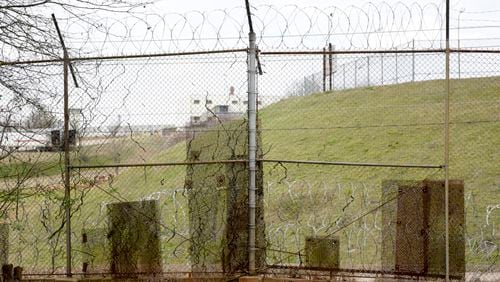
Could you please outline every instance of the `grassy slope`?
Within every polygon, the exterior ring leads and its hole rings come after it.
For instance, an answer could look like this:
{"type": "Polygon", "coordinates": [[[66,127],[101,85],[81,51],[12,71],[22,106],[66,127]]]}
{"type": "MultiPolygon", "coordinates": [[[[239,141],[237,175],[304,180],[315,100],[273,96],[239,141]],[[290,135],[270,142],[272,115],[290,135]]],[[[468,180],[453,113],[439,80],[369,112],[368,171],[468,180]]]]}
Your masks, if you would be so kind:
{"type": "MultiPolygon", "coordinates": [[[[340,91],[286,99],[260,110],[263,147],[266,158],[395,163],[443,164],[444,81],[430,81],[425,82],[340,91]]],[[[324,218],[330,224],[351,219],[375,206],[380,199],[380,184],[383,179],[408,179],[443,178],[442,170],[430,169],[409,169],[367,168],[295,165],[277,166],[269,164],[265,166],[266,220],[272,242],[289,251],[298,251],[304,236],[312,233],[312,227],[303,227],[297,231],[288,231],[279,237],[272,234],[281,226],[297,224],[319,226],[324,218]],[[293,241],[298,233],[300,238],[299,243],[293,241]],[[357,199],[346,208],[351,198],[357,199]],[[288,191],[292,191],[298,197],[292,197],[288,191]],[[358,189],[360,182],[366,190],[358,189]]],[[[476,253],[474,245],[482,234],[498,244],[498,237],[490,237],[492,227],[499,234],[499,227],[485,226],[485,215],[487,206],[498,204],[500,192],[498,171],[500,140],[500,127],[497,122],[469,123],[475,121],[498,120],[500,84],[498,77],[453,82],[453,94],[451,100],[451,174],[453,178],[465,179],[466,186],[467,232],[473,240],[468,242],[468,261],[487,262],[476,253]]],[[[186,235],[187,208],[186,197],[172,198],[172,191],[184,187],[185,167],[138,168],[120,169],[119,176],[95,189],[86,190],[85,204],[73,222],[75,236],[79,236],[79,226],[104,226],[105,213],[102,203],[120,200],[136,200],[156,192],[171,191],[161,204],[166,225],[186,235]]],[[[151,162],[186,161],[186,143],[180,143],[169,149],[158,151],[152,147],[146,152],[133,146],[127,150],[127,159],[143,155],[151,162]]],[[[185,242],[173,256],[172,248],[184,240],[178,237],[165,244],[167,261],[185,262],[188,246],[185,242]]],[[[347,244],[342,244],[342,252],[357,255],[350,264],[371,264],[370,255],[379,256],[373,247],[364,247],[363,252],[347,249],[347,244]]],[[[214,145],[215,140],[223,144],[224,138],[208,132],[200,141],[206,140],[207,145],[214,145]]],[[[107,170],[82,172],[91,180],[96,173],[105,174],[107,170]]],[[[490,222],[500,222],[498,211],[491,213],[490,222]]],[[[271,252],[272,260],[289,260],[271,252]]],[[[345,242],[350,231],[346,231],[340,241],[345,242]]],[[[371,224],[379,219],[374,215],[371,224]]],[[[315,234],[329,234],[324,230],[315,234]]],[[[355,239],[364,239],[366,234],[355,239]]],[[[207,160],[213,157],[207,153],[207,160]]]]}
{"type": "MultiPolygon", "coordinates": [[[[270,106],[261,111],[264,146],[268,158],[391,163],[443,164],[444,150],[443,126],[444,116],[444,81],[432,81],[420,83],[357,89],[288,99],[270,106]],[[287,128],[310,128],[302,130],[281,130],[287,128]]],[[[472,246],[482,239],[500,243],[498,235],[499,227],[490,223],[500,221],[500,215],[497,210],[491,214],[489,226],[485,226],[486,208],[499,204],[500,190],[498,170],[500,142],[500,127],[498,123],[500,78],[485,78],[452,82],[450,117],[451,122],[450,171],[452,178],[465,179],[467,236],[472,246]]],[[[345,183],[360,182],[378,187],[383,179],[421,179],[426,178],[443,179],[443,170],[346,168],[297,165],[286,167],[289,181],[305,181],[307,185],[297,185],[305,188],[309,184],[318,189],[325,181],[331,186],[337,182],[345,183]]],[[[469,261],[478,260],[485,264],[485,259],[468,247],[469,261]]],[[[352,214],[361,214],[371,207],[353,204],[358,210],[352,214]]],[[[379,188],[369,192],[372,199],[380,199],[379,188]]],[[[343,207],[347,200],[339,197],[337,203],[343,207]]],[[[336,216],[341,213],[318,209],[336,216]]],[[[283,205],[283,200],[276,205],[283,205]]],[[[313,212],[305,210],[305,214],[313,212]]]]}
{"type": "MultiPolygon", "coordinates": [[[[323,93],[302,97],[289,98],[264,108],[260,112],[263,146],[267,158],[391,163],[434,164],[443,164],[444,136],[443,130],[445,85],[443,81],[424,82],[323,93]]],[[[500,89],[500,78],[484,78],[453,81],[450,112],[451,128],[451,178],[464,179],[466,184],[467,231],[472,245],[484,239],[499,243],[499,238],[491,235],[500,232],[499,227],[485,225],[486,207],[498,204],[500,191],[498,171],[500,140],[500,127],[498,122],[487,122],[498,120],[498,104],[500,89]]],[[[285,170],[282,166],[265,165],[267,204],[266,214],[270,226],[295,223],[305,219],[310,221],[311,215],[328,213],[333,219],[350,219],[373,207],[373,203],[354,203],[347,211],[341,210],[350,197],[358,197],[356,188],[343,189],[341,195],[334,196],[336,200],[330,207],[322,206],[321,197],[314,189],[326,186],[334,187],[336,183],[362,183],[372,187],[379,187],[383,179],[443,179],[443,171],[438,169],[401,169],[287,165],[285,170]],[[317,199],[318,204],[301,202],[287,197],[287,191],[291,186],[298,195],[307,196],[303,188],[313,187],[311,199],[317,199]]],[[[149,173],[135,169],[123,173],[117,180],[117,186],[124,182],[129,187],[141,187],[140,191],[126,193],[132,198],[159,190],[163,187],[183,187],[184,171],[178,168],[165,168],[149,173]]],[[[159,154],[155,161],[182,161],[185,157],[185,144],[180,144],[159,154]]],[[[369,190],[365,196],[378,201],[380,193],[379,188],[369,190]]],[[[474,248],[468,247],[469,261],[483,259],[478,255],[471,254],[474,248]]],[[[492,212],[489,222],[499,222],[500,216],[497,212],[492,212]]],[[[206,134],[206,144],[213,144],[214,134],[206,134]]],[[[311,231],[300,230],[301,236],[311,231]]],[[[297,245],[289,249],[299,250],[297,245]]],[[[286,234],[291,238],[295,233],[286,234]]],[[[366,252],[374,251],[367,247],[366,252]]]]}
{"type": "MultiPolygon", "coordinates": [[[[392,163],[433,164],[443,164],[444,81],[433,81],[420,83],[367,88],[312,95],[306,97],[290,98],[269,106],[260,111],[263,146],[266,158],[392,163]]],[[[495,167],[499,160],[498,149],[500,145],[500,127],[497,122],[484,122],[474,123],[474,121],[492,121],[498,119],[498,93],[500,93],[500,79],[489,78],[453,82],[454,90],[451,100],[451,169],[452,177],[465,179],[471,189],[481,189],[483,193],[498,192],[498,175],[495,167]]],[[[167,169],[132,169],[120,175],[118,183],[125,182],[131,186],[142,186],[141,194],[156,191],[160,182],[171,187],[183,187],[182,169],[165,168],[167,169]],[[143,182],[146,174],[148,179],[147,183],[143,182]]],[[[292,177],[313,180],[329,171],[336,170],[329,167],[289,166],[288,172],[292,177]]],[[[160,152],[150,160],[159,162],[184,161],[186,157],[186,144],[181,143],[169,149],[160,152]]],[[[346,173],[335,173],[337,178],[344,178],[350,180],[367,178],[363,171],[377,171],[377,169],[360,169],[353,168],[341,170],[346,173]]],[[[395,174],[413,174],[414,170],[398,169],[395,174]]],[[[422,173],[434,175],[435,171],[422,173]]],[[[215,138],[207,134],[207,140],[215,138]]],[[[389,169],[378,169],[382,171],[393,171],[389,169]]]]}

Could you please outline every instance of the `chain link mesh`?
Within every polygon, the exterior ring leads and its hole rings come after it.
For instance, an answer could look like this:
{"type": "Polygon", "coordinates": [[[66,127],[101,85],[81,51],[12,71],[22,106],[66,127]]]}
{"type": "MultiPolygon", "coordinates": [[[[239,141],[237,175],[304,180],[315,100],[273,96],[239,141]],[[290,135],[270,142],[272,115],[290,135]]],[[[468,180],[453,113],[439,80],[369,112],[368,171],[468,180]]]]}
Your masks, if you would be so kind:
{"type": "MultiPolygon", "coordinates": [[[[262,37],[258,59],[263,74],[258,76],[258,160],[256,192],[256,253],[258,273],[273,276],[331,278],[338,276],[388,279],[393,278],[442,279],[446,276],[445,151],[449,146],[449,267],[451,278],[472,281],[494,281],[500,277],[498,170],[499,128],[498,124],[500,76],[498,51],[451,52],[450,81],[446,80],[446,52],[416,47],[414,42],[382,50],[355,51],[341,46],[321,48],[307,33],[296,46],[303,49],[312,41],[317,49],[278,51],[288,45],[262,37]],[[445,142],[447,82],[450,86],[450,142],[445,142]]],[[[71,209],[71,264],[73,273],[85,277],[108,275],[118,278],[185,277],[238,277],[248,272],[248,187],[247,50],[218,50],[205,52],[104,58],[73,58],[79,89],[70,84],[69,101],[70,132],[64,137],[63,68],[61,61],[1,65],[2,83],[0,183],[0,262],[22,266],[27,277],[64,275],[66,270],[66,207],[71,209]],[[70,143],[70,201],[64,197],[64,142],[70,143]]],[[[267,7],[281,19],[286,11],[300,18],[296,9],[280,11],[267,7]]],[[[315,9],[304,17],[313,18],[322,13],[315,9]]],[[[361,31],[347,27],[344,36],[361,31]]],[[[384,46],[382,39],[365,47],[384,46]]],[[[234,43],[241,46],[241,34],[234,43]]]]}

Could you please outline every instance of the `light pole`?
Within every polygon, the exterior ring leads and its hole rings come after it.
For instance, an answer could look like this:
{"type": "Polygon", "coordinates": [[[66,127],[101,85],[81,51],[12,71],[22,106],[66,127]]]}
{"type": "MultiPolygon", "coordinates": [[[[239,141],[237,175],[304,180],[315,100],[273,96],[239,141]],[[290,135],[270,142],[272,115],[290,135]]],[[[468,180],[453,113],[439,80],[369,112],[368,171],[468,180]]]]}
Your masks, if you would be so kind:
{"type": "Polygon", "coordinates": [[[463,7],[459,12],[458,18],[457,21],[457,33],[458,53],[458,77],[460,80],[461,76],[461,59],[460,42],[460,17],[465,10],[463,7]]]}

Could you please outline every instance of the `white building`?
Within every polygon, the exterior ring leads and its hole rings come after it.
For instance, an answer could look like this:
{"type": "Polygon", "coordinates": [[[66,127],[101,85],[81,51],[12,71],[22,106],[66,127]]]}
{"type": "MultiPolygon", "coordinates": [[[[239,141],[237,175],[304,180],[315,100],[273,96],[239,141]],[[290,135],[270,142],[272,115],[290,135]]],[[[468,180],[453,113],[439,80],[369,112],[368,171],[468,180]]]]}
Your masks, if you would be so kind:
{"type": "Polygon", "coordinates": [[[234,93],[235,88],[231,86],[227,95],[205,95],[193,96],[191,97],[190,112],[190,118],[189,125],[206,125],[220,121],[225,121],[235,119],[243,116],[246,112],[247,106],[247,102],[238,95],[234,93]]]}
{"type": "Polygon", "coordinates": [[[0,145],[4,150],[11,151],[15,150],[20,151],[27,151],[44,150],[50,146],[50,140],[48,134],[41,130],[39,132],[29,131],[18,131],[4,132],[0,135],[1,139],[1,143],[0,145]]]}

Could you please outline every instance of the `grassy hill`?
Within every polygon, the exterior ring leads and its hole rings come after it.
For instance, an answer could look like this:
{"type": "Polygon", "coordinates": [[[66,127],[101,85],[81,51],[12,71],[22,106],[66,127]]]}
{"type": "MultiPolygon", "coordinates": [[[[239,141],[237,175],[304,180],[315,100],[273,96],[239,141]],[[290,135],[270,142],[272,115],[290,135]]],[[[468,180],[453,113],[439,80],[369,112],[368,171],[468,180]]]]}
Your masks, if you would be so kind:
{"type": "MultiPolygon", "coordinates": [[[[336,161],[393,164],[417,164],[442,165],[444,161],[444,111],[445,81],[428,81],[423,82],[353,89],[284,99],[259,110],[259,124],[263,157],[267,159],[336,161]]],[[[440,169],[305,165],[277,163],[264,163],[264,200],[267,237],[269,241],[267,262],[274,263],[284,262],[297,263],[304,257],[292,253],[303,253],[304,237],[314,235],[337,235],[341,242],[341,267],[363,267],[372,268],[380,266],[380,227],[381,182],[388,179],[414,180],[444,179],[444,171],[440,169]]],[[[450,178],[465,180],[467,269],[477,265],[499,264],[500,226],[500,179],[498,167],[500,160],[500,125],[499,121],[500,77],[453,80],[450,104],[450,178]]],[[[189,233],[187,197],[183,189],[186,178],[186,167],[181,166],[142,168],[121,168],[115,177],[115,169],[83,170],[75,172],[74,204],[80,207],[73,220],[75,239],[79,239],[80,226],[88,228],[105,226],[106,211],[103,207],[110,202],[151,198],[160,200],[164,222],[163,243],[165,262],[172,264],[188,264],[189,233]],[[95,175],[111,175],[101,183],[94,183],[95,175]]],[[[228,158],[227,147],[244,148],[247,144],[240,142],[227,142],[238,131],[242,131],[242,121],[236,121],[197,134],[195,145],[202,153],[199,160],[218,160],[228,158]]],[[[167,149],[148,148],[148,152],[136,147],[137,154],[147,155],[147,162],[173,162],[186,160],[187,150],[193,143],[182,142],[167,149]]],[[[223,215],[225,211],[223,207],[214,212],[214,216],[223,215]]],[[[126,156],[135,156],[133,145],[126,156]]],[[[223,226],[216,226],[214,232],[222,232],[223,226]]],[[[208,186],[215,185],[213,181],[206,181],[208,186]]]]}
{"type": "MultiPolygon", "coordinates": [[[[444,161],[444,109],[445,81],[429,81],[376,87],[370,87],[288,98],[268,106],[258,112],[264,158],[277,159],[337,161],[394,164],[419,164],[442,165],[444,161]]],[[[271,261],[297,262],[297,256],[283,254],[279,251],[296,252],[302,250],[305,235],[328,235],[334,233],[341,238],[344,257],[348,254],[350,258],[342,261],[347,265],[376,265],[379,251],[374,245],[378,244],[380,227],[376,224],[380,218],[380,211],[370,212],[380,204],[381,182],[387,179],[419,180],[426,179],[444,179],[443,169],[354,167],[265,163],[264,168],[266,219],[271,248],[281,250],[267,253],[271,261]],[[346,229],[341,226],[366,213],[370,213],[346,229]]],[[[453,81],[450,103],[450,177],[465,180],[467,247],[468,261],[483,264],[492,263],[499,250],[492,248],[490,243],[499,245],[499,228],[494,222],[500,222],[500,211],[494,208],[500,203],[500,178],[498,172],[500,141],[500,126],[498,122],[500,78],[480,78],[453,81]]],[[[133,192],[124,192],[131,198],[155,192],[183,188],[186,173],[183,167],[164,168],[130,169],[116,179],[115,187],[135,187],[133,192]]],[[[228,124],[224,128],[198,135],[197,143],[203,144],[204,153],[201,160],[225,159],[214,152],[227,144],[227,137],[235,133],[228,124]]],[[[184,161],[186,157],[186,144],[182,143],[158,154],[154,161],[184,161]]],[[[167,199],[164,204],[170,212],[172,202],[167,199]]]]}

